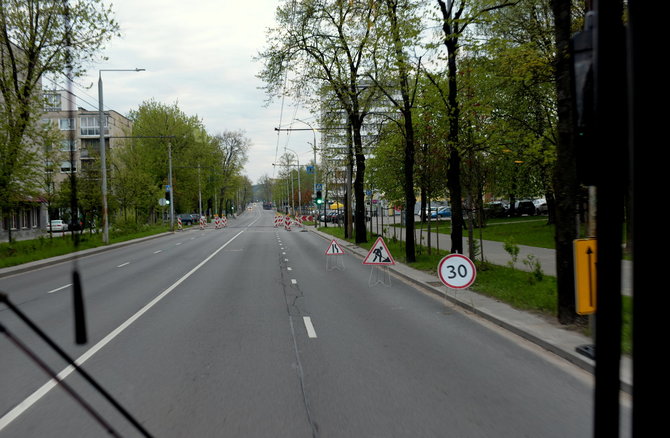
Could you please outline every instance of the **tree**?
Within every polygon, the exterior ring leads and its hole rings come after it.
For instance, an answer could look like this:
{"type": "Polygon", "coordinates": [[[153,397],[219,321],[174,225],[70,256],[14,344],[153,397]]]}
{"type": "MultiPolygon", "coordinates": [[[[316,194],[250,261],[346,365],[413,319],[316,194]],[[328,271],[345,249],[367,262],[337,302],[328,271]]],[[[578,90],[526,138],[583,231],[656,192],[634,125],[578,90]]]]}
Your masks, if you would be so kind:
{"type": "Polygon", "coordinates": [[[40,91],[42,78],[49,75],[58,75],[66,70],[66,56],[70,55],[69,65],[75,75],[83,73],[85,64],[93,60],[108,40],[118,32],[118,25],[112,18],[111,7],[106,7],[101,0],[78,1],[77,7],[67,10],[67,3],[60,0],[33,1],[3,0],[0,4],[0,208],[4,212],[16,201],[35,191],[40,179],[30,170],[40,167],[39,149],[34,147],[39,144],[41,128],[36,124],[44,104],[40,91]],[[66,11],[69,19],[65,21],[66,11]]]}
{"type": "Polygon", "coordinates": [[[224,203],[228,200],[236,199],[236,190],[240,187],[250,183],[246,180],[241,180],[238,178],[242,169],[248,158],[247,153],[252,141],[244,135],[246,134],[242,131],[224,131],[214,136],[213,140],[213,144],[216,150],[216,159],[215,163],[221,179],[219,183],[219,202],[224,203]]]}
{"type": "MultiPolygon", "coordinates": [[[[376,76],[375,83],[383,89],[386,96],[392,103],[393,107],[401,113],[402,119],[401,131],[404,142],[403,184],[405,203],[405,252],[407,263],[416,261],[414,231],[414,210],[416,202],[414,176],[415,153],[416,145],[413,117],[418,75],[418,68],[414,73],[415,81],[412,85],[412,69],[407,51],[416,44],[417,27],[410,25],[417,5],[409,1],[387,0],[384,3],[384,12],[388,27],[387,41],[389,46],[389,56],[390,64],[396,66],[393,70],[396,87],[392,90],[387,89],[380,78],[386,76],[381,74],[376,76]],[[400,93],[400,99],[396,97],[395,93],[400,93]]],[[[379,69],[376,73],[382,73],[379,69]]]]}
{"type": "Polygon", "coordinates": [[[317,100],[314,104],[317,109],[319,100],[332,96],[346,116],[345,124],[351,133],[351,146],[356,168],[354,184],[354,194],[356,202],[355,219],[355,239],[358,244],[366,241],[364,180],[365,176],[365,158],[361,133],[364,121],[375,99],[376,88],[368,86],[364,78],[372,67],[372,53],[377,49],[378,37],[376,23],[378,16],[377,2],[373,0],[354,1],[334,0],[307,0],[299,2],[288,2],[277,10],[277,27],[269,30],[267,39],[269,47],[259,55],[264,62],[264,68],[258,76],[266,82],[266,91],[273,95],[286,93],[298,96],[310,95],[317,100]],[[287,89],[287,76],[289,72],[295,75],[287,89]]]}
{"type": "Polygon", "coordinates": [[[575,140],[573,128],[575,118],[572,105],[572,91],[571,58],[569,54],[570,40],[572,32],[572,9],[571,0],[552,0],[551,4],[555,24],[556,60],[555,71],[558,119],[557,159],[555,177],[557,212],[555,229],[557,272],[558,314],[559,323],[568,324],[574,322],[576,316],[573,279],[574,266],[572,252],[572,243],[576,237],[576,212],[578,185],[577,181],[575,140]]]}
{"type": "Polygon", "coordinates": [[[515,4],[515,2],[493,2],[483,1],[482,7],[469,8],[468,0],[459,0],[456,6],[457,0],[437,0],[441,17],[442,42],[447,51],[447,65],[448,87],[446,91],[440,89],[440,93],[444,96],[449,114],[449,152],[447,180],[452,203],[452,231],[451,238],[452,242],[451,253],[463,253],[463,215],[461,177],[462,154],[460,148],[459,136],[460,124],[460,114],[458,80],[458,58],[461,38],[468,27],[488,12],[515,4]]]}

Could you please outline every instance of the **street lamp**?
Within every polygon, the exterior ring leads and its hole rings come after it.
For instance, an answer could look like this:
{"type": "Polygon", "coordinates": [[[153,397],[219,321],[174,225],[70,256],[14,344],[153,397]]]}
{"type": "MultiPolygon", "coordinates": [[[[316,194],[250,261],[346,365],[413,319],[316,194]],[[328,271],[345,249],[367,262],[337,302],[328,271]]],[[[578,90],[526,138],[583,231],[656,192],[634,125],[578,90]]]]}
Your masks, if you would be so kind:
{"type": "MultiPolygon", "coordinates": [[[[298,176],[298,187],[299,205],[299,209],[301,209],[301,193],[300,172],[300,168],[299,157],[297,153],[291,149],[285,147],[284,149],[291,152],[295,155],[297,160],[298,176]]],[[[294,209],[294,216],[295,214],[295,207],[294,209]]]]}
{"type": "MultiPolygon", "coordinates": [[[[299,119],[295,119],[298,121],[307,125],[312,130],[313,134],[313,148],[314,158],[313,189],[313,193],[317,193],[317,159],[316,154],[317,152],[316,133],[315,129],[309,123],[299,119]]],[[[315,229],[318,225],[318,213],[315,222],[315,229]]],[[[316,202],[316,195],[315,200],[316,202]]]]}
{"type": "Polygon", "coordinates": [[[107,196],[107,180],[106,157],[105,135],[104,128],[103,91],[102,72],[105,71],[109,72],[116,71],[131,71],[136,72],[145,71],[145,69],[136,68],[134,69],[103,69],[99,70],[98,92],[99,104],[99,122],[100,152],[102,179],[102,193],[103,215],[102,219],[103,231],[102,239],[105,244],[109,243],[108,211],[107,196]]]}

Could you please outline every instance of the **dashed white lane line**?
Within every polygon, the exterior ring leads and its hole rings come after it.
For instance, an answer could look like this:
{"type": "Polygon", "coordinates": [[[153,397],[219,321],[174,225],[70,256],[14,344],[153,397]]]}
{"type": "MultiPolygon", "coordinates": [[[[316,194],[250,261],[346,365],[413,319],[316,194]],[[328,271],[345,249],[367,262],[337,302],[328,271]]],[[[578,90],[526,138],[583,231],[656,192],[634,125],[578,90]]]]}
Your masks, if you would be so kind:
{"type": "MultiPolygon", "coordinates": [[[[225,243],[178,280],[162,292],[118,327],[107,335],[92,347],[75,360],[76,366],[81,366],[90,358],[120,334],[144,314],[169,294],[210,260],[213,258],[241,234],[245,232],[245,228],[231,238],[225,243]]],[[[0,418],[0,432],[12,422],[54,388],[59,380],[63,380],[76,370],[73,365],[67,365],[57,376],[44,384],[16,406],[0,418]]]]}
{"type": "Polygon", "coordinates": [[[47,292],[49,294],[54,293],[58,291],[62,290],[71,286],[72,284],[70,283],[52,290],[47,292]]]}
{"type": "Polygon", "coordinates": [[[303,317],[304,324],[306,328],[308,335],[309,338],[317,338],[317,336],[310,317],[303,317]]]}
{"type": "Polygon", "coordinates": [[[162,250],[158,250],[153,252],[155,254],[157,254],[162,252],[162,250]]]}
{"type": "Polygon", "coordinates": [[[291,267],[287,267],[288,272],[289,271],[292,271],[292,268],[291,267]]]}
{"type": "Polygon", "coordinates": [[[119,268],[126,266],[130,264],[130,262],[125,262],[121,264],[116,267],[119,268]]]}
{"type": "Polygon", "coordinates": [[[296,283],[297,285],[297,280],[295,279],[291,279],[291,283],[295,285],[296,283]]]}

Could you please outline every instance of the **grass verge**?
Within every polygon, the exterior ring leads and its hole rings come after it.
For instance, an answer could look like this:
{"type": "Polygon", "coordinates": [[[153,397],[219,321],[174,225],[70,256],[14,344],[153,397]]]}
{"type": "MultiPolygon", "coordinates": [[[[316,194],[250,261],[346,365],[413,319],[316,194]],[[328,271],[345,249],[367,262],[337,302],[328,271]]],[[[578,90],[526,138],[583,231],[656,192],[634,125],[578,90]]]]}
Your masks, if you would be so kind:
{"type": "MultiPolygon", "coordinates": [[[[102,237],[99,233],[91,234],[85,232],[79,235],[79,245],[75,247],[74,241],[71,235],[49,237],[49,235],[30,240],[0,243],[0,268],[15,266],[21,264],[67,254],[77,251],[103,246],[102,237]]],[[[128,230],[114,230],[110,232],[109,239],[111,244],[149,236],[169,231],[169,226],[154,226],[138,227],[128,230]]]]}

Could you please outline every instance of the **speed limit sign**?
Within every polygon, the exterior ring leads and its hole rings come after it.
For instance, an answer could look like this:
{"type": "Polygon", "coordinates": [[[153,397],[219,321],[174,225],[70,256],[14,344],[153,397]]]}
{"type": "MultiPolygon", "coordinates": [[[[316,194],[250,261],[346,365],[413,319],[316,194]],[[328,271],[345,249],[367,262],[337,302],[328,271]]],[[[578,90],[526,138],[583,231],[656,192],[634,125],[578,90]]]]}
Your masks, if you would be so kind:
{"type": "Polygon", "coordinates": [[[447,287],[460,289],[469,287],[474,281],[476,277],[476,269],[474,263],[468,258],[460,254],[452,254],[443,258],[438,265],[438,272],[440,279],[447,287]]]}

